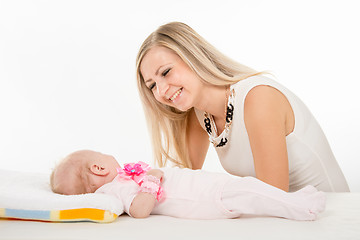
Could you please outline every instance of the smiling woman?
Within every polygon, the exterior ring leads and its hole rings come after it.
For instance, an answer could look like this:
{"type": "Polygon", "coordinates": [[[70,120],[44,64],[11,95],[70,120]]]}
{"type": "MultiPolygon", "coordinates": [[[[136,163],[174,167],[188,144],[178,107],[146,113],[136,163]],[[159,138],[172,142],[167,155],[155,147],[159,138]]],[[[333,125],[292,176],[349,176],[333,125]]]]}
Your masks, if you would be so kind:
{"type": "Polygon", "coordinates": [[[201,88],[206,87],[205,82],[201,81],[200,79],[182,59],[173,51],[164,47],[153,47],[146,55],[143,59],[141,67],[141,72],[143,72],[146,86],[153,92],[154,96],[158,102],[174,107],[182,111],[186,111],[201,102],[197,93],[199,92],[201,88]],[[186,85],[186,88],[182,87],[186,85]]]}
{"type": "Polygon", "coordinates": [[[311,113],[298,97],[283,86],[259,72],[231,60],[218,51],[187,25],[179,22],[173,22],[161,26],[146,39],[141,47],[137,57],[137,82],[152,137],[153,148],[158,165],[163,166],[169,161],[180,167],[199,169],[203,166],[210,141],[215,147],[222,165],[227,172],[241,176],[253,176],[263,181],[286,191],[296,191],[308,185],[313,185],[323,191],[350,191],[323,132],[311,113]]]}

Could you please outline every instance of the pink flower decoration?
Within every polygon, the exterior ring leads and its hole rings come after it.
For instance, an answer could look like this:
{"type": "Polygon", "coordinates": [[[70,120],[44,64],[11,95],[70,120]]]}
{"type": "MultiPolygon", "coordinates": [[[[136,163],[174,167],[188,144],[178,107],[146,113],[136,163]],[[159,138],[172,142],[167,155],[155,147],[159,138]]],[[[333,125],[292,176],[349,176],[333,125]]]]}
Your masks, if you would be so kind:
{"type": "Polygon", "coordinates": [[[149,165],[143,162],[139,161],[138,163],[131,163],[125,164],[123,169],[121,168],[117,168],[117,171],[120,177],[120,178],[128,180],[130,179],[134,180],[137,184],[140,184],[142,181],[147,171],[151,169],[149,165]]]}
{"type": "Polygon", "coordinates": [[[139,175],[144,172],[144,171],[141,165],[138,163],[134,164],[130,163],[129,164],[125,164],[124,166],[124,170],[126,174],[131,175],[139,175]]]}

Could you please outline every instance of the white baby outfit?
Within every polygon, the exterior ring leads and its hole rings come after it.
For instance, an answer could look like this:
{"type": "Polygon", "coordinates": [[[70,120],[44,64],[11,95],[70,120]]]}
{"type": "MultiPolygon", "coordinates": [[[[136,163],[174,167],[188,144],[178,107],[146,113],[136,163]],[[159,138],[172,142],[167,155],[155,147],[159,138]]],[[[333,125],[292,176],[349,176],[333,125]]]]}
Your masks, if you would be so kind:
{"type": "MultiPolygon", "coordinates": [[[[244,214],[271,216],[281,217],[299,220],[314,220],[319,212],[323,211],[325,206],[325,196],[323,192],[318,192],[314,187],[309,186],[297,192],[291,193],[286,192],[262,182],[256,178],[250,177],[235,177],[222,173],[211,173],[206,171],[174,168],[160,168],[164,173],[162,185],[164,193],[163,199],[157,202],[151,214],[164,215],[182,218],[199,219],[213,219],[232,218],[239,217],[244,214]]],[[[139,190],[139,185],[132,180],[125,180],[117,176],[113,181],[100,187],[95,193],[100,193],[111,194],[122,200],[125,212],[130,215],[129,209],[134,198],[139,190]]]]}
{"type": "MultiPolygon", "coordinates": [[[[289,192],[296,191],[308,185],[314,186],[319,190],[327,192],[345,192],[349,190],[346,180],[333,154],[326,138],[321,128],[309,110],[299,98],[283,86],[271,79],[261,75],[251,77],[241,81],[231,86],[234,91],[234,107],[232,123],[227,139],[227,144],[221,147],[216,147],[217,154],[224,169],[231,174],[239,176],[251,176],[256,177],[253,157],[249,140],[244,121],[244,105],[245,99],[250,90],[257,86],[262,85],[270,86],[280,91],[288,100],[294,113],[295,119],[295,128],[286,138],[289,166],[289,192]]],[[[196,114],[200,124],[206,130],[204,122],[204,112],[196,110],[196,114]]],[[[218,136],[214,136],[221,139],[222,133],[218,136]]]]}

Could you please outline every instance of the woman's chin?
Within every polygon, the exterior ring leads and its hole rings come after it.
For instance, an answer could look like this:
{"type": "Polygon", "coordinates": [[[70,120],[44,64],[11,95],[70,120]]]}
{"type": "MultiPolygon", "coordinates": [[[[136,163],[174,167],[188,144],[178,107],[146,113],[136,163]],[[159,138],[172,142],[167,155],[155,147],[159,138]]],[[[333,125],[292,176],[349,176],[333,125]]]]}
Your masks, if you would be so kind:
{"type": "Polygon", "coordinates": [[[191,107],[187,106],[174,106],[176,109],[182,112],[184,112],[188,111],[191,107]]]}

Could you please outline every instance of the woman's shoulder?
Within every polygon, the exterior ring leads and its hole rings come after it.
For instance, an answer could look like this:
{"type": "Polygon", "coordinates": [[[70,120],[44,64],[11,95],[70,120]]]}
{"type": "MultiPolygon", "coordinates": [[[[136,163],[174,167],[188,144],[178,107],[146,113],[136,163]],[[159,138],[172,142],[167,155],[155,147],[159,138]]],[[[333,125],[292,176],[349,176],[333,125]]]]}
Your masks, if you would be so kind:
{"type": "Polygon", "coordinates": [[[278,85],[278,83],[276,81],[269,77],[262,74],[261,75],[257,75],[249,77],[245,79],[241,80],[236,83],[231,85],[231,88],[235,89],[235,91],[238,90],[250,89],[256,86],[261,85],[270,85],[270,86],[274,85],[278,85]]]}
{"type": "Polygon", "coordinates": [[[279,95],[288,95],[288,90],[282,85],[273,79],[267,76],[263,75],[257,75],[245,79],[238,82],[232,85],[231,88],[234,89],[235,94],[236,102],[240,101],[244,103],[246,99],[250,97],[250,95],[253,96],[261,95],[263,97],[275,97],[279,95]]]}

